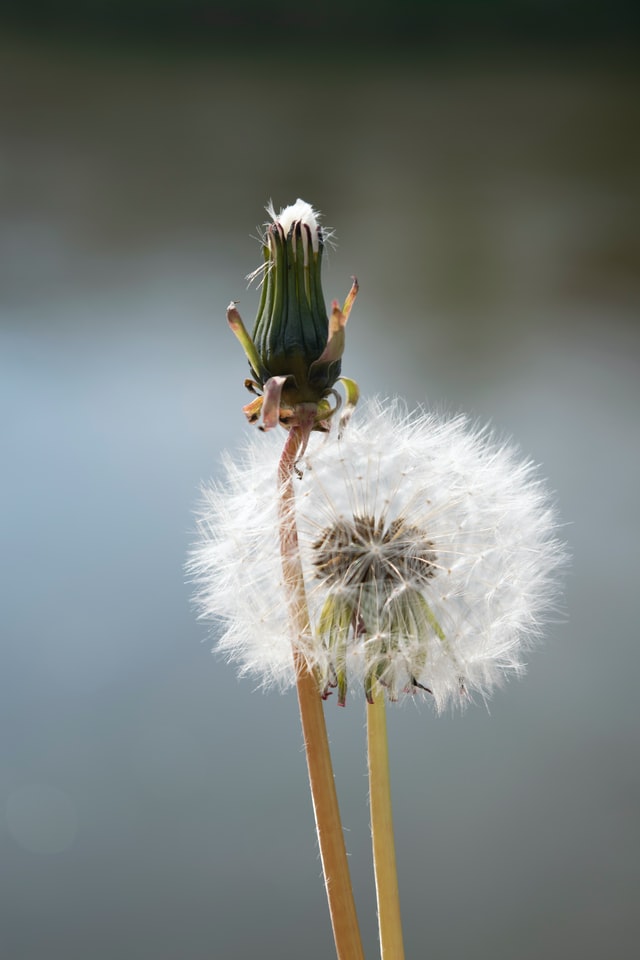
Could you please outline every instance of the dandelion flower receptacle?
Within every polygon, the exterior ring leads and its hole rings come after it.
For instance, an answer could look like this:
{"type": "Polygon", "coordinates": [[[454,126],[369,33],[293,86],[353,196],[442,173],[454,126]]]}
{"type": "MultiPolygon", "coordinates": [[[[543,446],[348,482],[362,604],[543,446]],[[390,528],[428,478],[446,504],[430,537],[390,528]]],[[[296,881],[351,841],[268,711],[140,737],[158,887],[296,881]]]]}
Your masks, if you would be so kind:
{"type": "MultiPolygon", "coordinates": [[[[340,438],[337,432],[310,445],[296,489],[298,537],[311,626],[303,650],[325,693],[335,686],[341,703],[349,687],[359,684],[370,700],[374,680],[379,680],[392,700],[406,693],[429,692],[439,709],[452,702],[462,703],[475,692],[485,697],[508,676],[522,671],[527,648],[537,637],[557,597],[557,574],[565,553],[555,537],[556,521],[551,501],[532,464],[521,459],[516,449],[471,426],[464,417],[445,419],[429,413],[408,414],[400,404],[370,403],[340,438]]],[[[294,682],[284,598],[287,588],[278,562],[277,504],[271,480],[279,458],[279,445],[264,437],[249,441],[241,460],[226,461],[227,481],[206,492],[202,520],[202,539],[195,557],[203,615],[221,620],[225,628],[218,647],[241,665],[243,671],[285,686],[294,682]],[[243,583],[241,594],[232,585],[243,583]]]]}

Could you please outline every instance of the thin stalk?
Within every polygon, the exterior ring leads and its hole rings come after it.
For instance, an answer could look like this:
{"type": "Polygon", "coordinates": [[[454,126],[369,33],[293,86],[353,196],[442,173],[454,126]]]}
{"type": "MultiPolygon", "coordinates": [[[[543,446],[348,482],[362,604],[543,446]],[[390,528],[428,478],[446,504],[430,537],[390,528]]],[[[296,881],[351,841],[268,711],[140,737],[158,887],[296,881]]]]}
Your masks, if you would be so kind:
{"type": "Polygon", "coordinates": [[[309,616],[300,557],[295,512],[295,494],[293,476],[296,460],[309,435],[310,424],[291,427],[279,464],[280,500],[280,540],[284,578],[288,589],[289,614],[298,642],[293,646],[298,698],[317,833],[326,891],[338,960],[364,960],[338,804],[322,702],[316,679],[308,668],[300,642],[310,632],[309,616]]]}
{"type": "Polygon", "coordinates": [[[393,828],[384,691],[376,681],[372,690],[373,702],[366,705],[367,726],[368,763],[372,843],[378,914],[380,948],[382,960],[403,960],[404,954],[393,828]]]}

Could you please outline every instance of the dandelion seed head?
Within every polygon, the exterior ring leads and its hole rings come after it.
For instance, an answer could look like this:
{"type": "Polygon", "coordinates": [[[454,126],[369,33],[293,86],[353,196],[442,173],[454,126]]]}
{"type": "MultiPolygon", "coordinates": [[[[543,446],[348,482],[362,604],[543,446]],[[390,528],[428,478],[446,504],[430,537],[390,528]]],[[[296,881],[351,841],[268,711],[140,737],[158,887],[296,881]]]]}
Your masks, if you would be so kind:
{"type": "MultiPolygon", "coordinates": [[[[371,402],[352,421],[343,436],[312,437],[296,486],[296,520],[310,616],[309,635],[301,639],[306,658],[327,690],[337,683],[341,693],[369,687],[378,678],[392,699],[426,690],[438,709],[466,702],[475,694],[485,698],[510,675],[521,674],[528,649],[540,636],[558,598],[558,575],[566,556],[556,537],[557,521],[551,500],[532,463],[521,458],[516,448],[471,425],[464,417],[444,418],[428,413],[409,414],[400,403],[371,402]]],[[[198,586],[197,602],[202,616],[223,626],[216,647],[264,684],[286,687],[294,682],[291,632],[279,552],[277,466],[281,446],[275,434],[251,439],[237,460],[225,459],[225,481],[205,490],[199,526],[200,538],[189,565],[198,586]]]]}

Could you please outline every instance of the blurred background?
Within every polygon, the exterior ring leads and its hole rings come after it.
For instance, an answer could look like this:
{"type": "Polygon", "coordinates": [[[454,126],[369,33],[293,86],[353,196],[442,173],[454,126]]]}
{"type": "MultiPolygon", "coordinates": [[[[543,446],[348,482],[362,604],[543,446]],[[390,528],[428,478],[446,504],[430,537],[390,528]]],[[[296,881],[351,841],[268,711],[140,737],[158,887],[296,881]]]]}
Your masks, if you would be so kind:
{"type": "MultiPolygon", "coordinates": [[[[0,246],[1,601],[0,758],[0,931],[6,960],[137,960],[271,957],[314,960],[333,956],[294,695],[263,694],[209,652],[214,640],[194,617],[183,572],[200,482],[218,474],[220,453],[241,443],[246,362],[223,317],[232,298],[250,324],[258,301],[243,279],[261,260],[256,238],[270,197],[278,208],[300,197],[319,207],[337,239],[324,273],[326,299],[343,298],[355,273],[362,289],[350,321],[344,368],[367,394],[391,395],[490,421],[539,463],[556,493],[574,563],[567,577],[565,609],[532,659],[527,677],[460,716],[435,717],[427,704],[393,707],[389,718],[398,855],[407,957],[511,959],[628,957],[639,934],[638,592],[640,87],[636,58],[637,5],[534,2],[323,3],[97,2],[5,2],[0,20],[0,246]]],[[[363,702],[353,694],[346,711],[329,702],[326,710],[367,957],[377,956],[373,879],[369,848],[363,702]]]]}

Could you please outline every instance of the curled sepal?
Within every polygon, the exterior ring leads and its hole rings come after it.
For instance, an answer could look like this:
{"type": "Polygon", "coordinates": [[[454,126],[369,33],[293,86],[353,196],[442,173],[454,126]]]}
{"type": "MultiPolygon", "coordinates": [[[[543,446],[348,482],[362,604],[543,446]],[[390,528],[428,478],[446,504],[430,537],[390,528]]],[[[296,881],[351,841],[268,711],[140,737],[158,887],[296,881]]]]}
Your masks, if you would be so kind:
{"type": "Polygon", "coordinates": [[[323,672],[321,668],[317,666],[312,669],[320,692],[321,698],[326,701],[332,693],[332,690],[337,687],[337,678],[332,664],[329,664],[326,672],[323,672]]]}
{"type": "Polygon", "coordinates": [[[255,423],[260,417],[264,401],[264,396],[258,396],[254,400],[247,404],[242,409],[249,423],[255,423]]]}
{"type": "Polygon", "coordinates": [[[347,685],[347,671],[346,660],[348,639],[354,613],[352,602],[344,597],[331,593],[327,597],[320,614],[317,627],[318,632],[330,655],[330,669],[338,689],[338,704],[343,707],[346,703],[347,685]]]}
{"type": "Polygon", "coordinates": [[[417,595],[423,617],[441,642],[445,652],[455,666],[459,673],[458,683],[460,695],[463,696],[467,693],[465,684],[464,669],[460,663],[453,650],[452,646],[426,600],[419,592],[417,595]]]}
{"type": "Polygon", "coordinates": [[[436,635],[443,643],[446,650],[448,647],[446,636],[442,628],[426,600],[419,591],[412,591],[415,595],[415,602],[418,605],[423,616],[436,635]]]}
{"type": "Polygon", "coordinates": [[[342,307],[342,312],[344,316],[345,325],[349,317],[350,312],[359,290],[359,284],[356,277],[352,277],[352,285],[342,307]]]}
{"type": "Polygon", "coordinates": [[[325,397],[318,403],[314,429],[323,432],[329,432],[331,428],[331,421],[342,405],[342,399],[336,390],[332,389],[329,394],[335,401],[335,405],[332,406],[329,396],[325,397]]]}
{"type": "Polygon", "coordinates": [[[273,376],[265,383],[262,410],[263,421],[261,425],[262,430],[267,431],[274,428],[278,425],[280,417],[280,407],[283,388],[288,378],[285,376],[273,376]]]}
{"type": "Polygon", "coordinates": [[[341,360],[345,345],[345,329],[347,318],[339,307],[338,301],[333,300],[332,311],[329,321],[329,331],[326,345],[320,357],[309,366],[309,377],[311,381],[327,378],[330,366],[341,360]]]}
{"type": "Polygon", "coordinates": [[[344,352],[345,342],[345,327],[359,289],[358,282],[354,276],[350,290],[341,309],[336,299],[332,304],[332,311],[329,321],[329,328],[326,346],[319,358],[312,363],[309,369],[310,379],[329,377],[330,382],[335,382],[336,376],[330,377],[330,367],[339,363],[344,352]]]}
{"type": "Polygon", "coordinates": [[[365,675],[364,683],[365,695],[368,703],[372,704],[374,700],[374,692],[375,684],[379,682],[388,687],[385,675],[389,664],[388,649],[388,638],[380,632],[367,638],[365,642],[365,654],[368,665],[365,675]]]}
{"type": "Polygon", "coordinates": [[[394,693],[389,691],[388,686],[383,677],[384,673],[384,669],[382,663],[377,663],[369,669],[365,675],[364,688],[366,700],[370,704],[374,704],[374,692],[377,684],[386,687],[391,699],[394,700],[398,698],[392,694],[394,693]]]}
{"type": "Polygon", "coordinates": [[[259,380],[263,382],[268,378],[268,374],[263,365],[252,338],[245,327],[239,313],[236,308],[236,302],[232,301],[229,305],[226,312],[227,320],[229,326],[239,341],[246,355],[254,374],[259,380]]]}
{"type": "Polygon", "coordinates": [[[345,391],[346,401],[344,409],[340,417],[339,426],[339,434],[341,435],[346,427],[358,402],[360,394],[359,387],[355,380],[343,376],[338,379],[345,391]]]}
{"type": "Polygon", "coordinates": [[[364,688],[366,700],[370,704],[374,704],[374,695],[373,693],[375,684],[378,682],[374,670],[369,670],[365,676],[364,688]]]}

